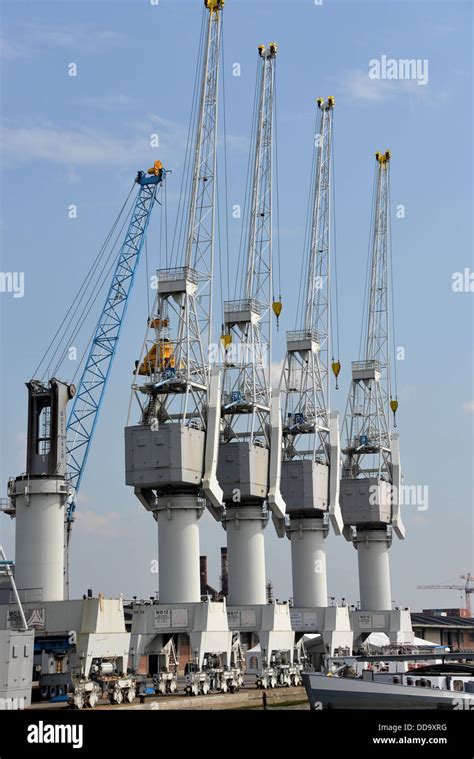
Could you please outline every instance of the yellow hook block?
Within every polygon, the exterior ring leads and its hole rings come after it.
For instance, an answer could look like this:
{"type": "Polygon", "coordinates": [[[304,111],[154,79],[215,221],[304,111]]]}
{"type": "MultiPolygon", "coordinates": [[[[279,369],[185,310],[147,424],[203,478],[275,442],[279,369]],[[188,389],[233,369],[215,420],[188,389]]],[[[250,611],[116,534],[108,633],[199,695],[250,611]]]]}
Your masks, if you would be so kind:
{"type": "Polygon", "coordinates": [[[332,370],[334,375],[336,379],[336,389],[339,389],[338,382],[338,377],[341,369],[341,365],[339,361],[340,360],[336,361],[333,361],[331,365],[332,370]]]}
{"type": "Polygon", "coordinates": [[[282,311],[283,306],[281,301],[273,301],[272,305],[272,309],[276,317],[277,323],[277,331],[279,327],[279,318],[282,311]]]}
{"type": "Polygon", "coordinates": [[[394,417],[394,427],[396,427],[396,414],[398,407],[398,400],[396,399],[391,399],[390,402],[390,407],[393,413],[394,417]]]}
{"type": "Polygon", "coordinates": [[[227,333],[223,333],[220,338],[225,350],[227,350],[228,346],[232,343],[232,335],[227,333]]]}

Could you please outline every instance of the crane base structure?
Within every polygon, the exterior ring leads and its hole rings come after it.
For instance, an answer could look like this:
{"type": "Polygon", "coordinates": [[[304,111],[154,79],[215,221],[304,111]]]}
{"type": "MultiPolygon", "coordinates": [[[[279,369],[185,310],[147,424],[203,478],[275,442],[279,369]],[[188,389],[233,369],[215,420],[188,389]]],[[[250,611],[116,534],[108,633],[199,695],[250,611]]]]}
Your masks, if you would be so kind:
{"type": "Polygon", "coordinates": [[[238,632],[241,643],[251,647],[257,636],[262,654],[262,667],[256,672],[257,682],[264,682],[275,675],[277,685],[280,679],[278,674],[283,672],[285,668],[294,666],[294,658],[295,635],[291,625],[290,608],[288,604],[284,603],[249,604],[229,606],[228,611],[229,628],[233,631],[238,632]]]}
{"type": "Polygon", "coordinates": [[[360,646],[364,641],[372,632],[385,633],[388,637],[391,645],[413,645],[414,641],[414,634],[412,629],[410,611],[409,609],[393,609],[395,610],[349,611],[351,626],[354,637],[354,647],[360,646]]]}
{"type": "MultiPolygon", "coordinates": [[[[127,672],[130,633],[126,631],[122,598],[105,599],[100,593],[99,597],[74,600],[49,601],[33,600],[22,603],[28,628],[34,633],[34,654],[29,661],[32,674],[34,667],[43,699],[53,698],[71,691],[74,673],[88,679],[94,667],[103,666],[105,661],[116,674],[127,672]]],[[[0,603],[0,631],[18,630],[18,608],[16,604],[0,603]]]]}
{"type": "Polygon", "coordinates": [[[16,520],[16,559],[14,571],[18,598],[14,605],[6,592],[0,593],[0,637],[4,638],[3,632],[22,631],[25,627],[18,610],[18,601],[22,604],[29,636],[34,634],[34,654],[28,660],[32,678],[34,668],[44,700],[73,690],[73,673],[88,679],[93,668],[107,666],[112,674],[126,673],[130,638],[126,626],[122,598],[106,599],[101,595],[77,600],[65,600],[65,551],[66,519],[65,506],[70,490],[66,472],[66,405],[75,394],[75,387],[53,378],[47,384],[32,380],[28,383],[28,428],[26,473],[10,480],[8,485],[9,503],[2,510],[16,520]]]}
{"type": "Polygon", "coordinates": [[[292,628],[298,640],[305,634],[321,634],[326,652],[333,656],[336,652],[351,654],[353,650],[353,631],[348,607],[342,606],[329,606],[324,607],[291,607],[290,611],[292,628]]]}
{"type": "Polygon", "coordinates": [[[134,602],[132,610],[131,645],[131,662],[133,669],[139,672],[143,670],[155,676],[153,661],[158,661],[172,636],[178,641],[178,653],[181,670],[186,672],[190,669],[188,685],[192,694],[205,694],[211,690],[227,691],[224,683],[228,678],[226,673],[230,674],[232,683],[240,681],[241,677],[240,664],[233,655],[233,637],[228,625],[226,603],[207,600],[195,603],[176,603],[134,602]],[[188,657],[183,657],[182,651],[188,648],[188,657]]]}
{"type": "Polygon", "coordinates": [[[32,667],[34,636],[34,630],[29,628],[16,586],[13,575],[13,562],[7,560],[2,546],[0,544],[0,577],[8,578],[15,605],[10,606],[11,610],[9,629],[0,629],[0,710],[13,709],[23,709],[31,705],[32,681],[33,674],[32,667]]]}

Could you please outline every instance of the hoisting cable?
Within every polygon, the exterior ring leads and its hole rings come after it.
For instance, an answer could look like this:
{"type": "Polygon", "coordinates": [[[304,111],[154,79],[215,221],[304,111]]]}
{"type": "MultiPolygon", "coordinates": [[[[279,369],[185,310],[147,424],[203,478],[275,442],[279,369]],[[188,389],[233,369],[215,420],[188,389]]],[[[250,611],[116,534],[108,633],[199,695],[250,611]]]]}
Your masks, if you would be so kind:
{"type": "MultiPolygon", "coordinates": [[[[82,293],[86,290],[89,285],[89,281],[92,277],[96,268],[98,267],[100,260],[103,256],[122,214],[129,200],[134,188],[135,183],[133,183],[127,197],[122,206],[112,226],[100,248],[98,253],[84,279],[74,299],[68,308],[60,324],[43,355],[32,376],[34,377],[40,369],[43,363],[47,358],[50,351],[66,322],[69,318],[72,310],[77,301],[84,297],[82,293]]],[[[53,354],[48,365],[43,373],[42,382],[47,374],[47,372],[55,354],[53,354]]],[[[64,339],[64,335],[60,340],[60,344],[64,339]]]]}
{"type": "MultiPolygon", "coordinates": [[[[280,220],[279,179],[278,139],[277,93],[276,86],[276,59],[274,62],[274,81],[273,85],[274,97],[274,113],[275,135],[274,145],[276,169],[275,173],[276,185],[276,217],[277,239],[277,256],[278,278],[278,301],[273,297],[272,307],[276,317],[277,323],[277,332],[279,328],[279,319],[282,309],[281,280],[281,259],[280,236],[280,220]]],[[[274,286],[272,280],[272,291],[274,294],[274,286]]],[[[273,265],[272,267],[272,279],[273,277],[273,265]]]]}
{"type": "MultiPolygon", "coordinates": [[[[296,314],[294,327],[295,331],[299,327],[300,312],[301,310],[301,327],[305,327],[304,280],[304,275],[308,276],[308,272],[310,253],[311,227],[312,221],[312,207],[314,203],[315,181],[315,176],[317,161],[317,148],[315,142],[313,142],[312,158],[306,215],[305,230],[303,245],[303,259],[300,276],[296,314]]],[[[318,122],[318,113],[315,119],[314,138],[317,134],[318,122]]]]}
{"type": "Polygon", "coordinates": [[[197,112],[198,90],[198,83],[202,72],[203,62],[203,51],[206,17],[206,12],[204,8],[202,17],[201,28],[197,59],[198,63],[196,67],[192,101],[188,125],[188,129],[183,169],[180,186],[178,206],[176,216],[171,247],[170,260],[170,267],[174,262],[178,263],[181,250],[181,239],[183,235],[183,228],[187,215],[188,210],[186,200],[191,199],[193,177],[192,176],[194,157],[192,154],[192,143],[198,127],[198,121],[199,113],[197,112]],[[177,239],[176,237],[179,228],[179,234],[177,239]]]}
{"type": "MultiPolygon", "coordinates": [[[[389,377],[390,406],[394,420],[394,427],[397,427],[396,418],[396,414],[398,407],[397,374],[396,340],[395,323],[394,290],[393,267],[392,250],[391,215],[390,178],[388,175],[387,188],[387,215],[388,239],[387,252],[389,259],[390,293],[391,305],[392,333],[393,361],[394,396],[392,396],[392,389],[389,377]]],[[[390,172],[390,164],[388,164],[387,171],[390,172]]]]}
{"type": "MultiPolygon", "coordinates": [[[[61,355],[55,366],[54,373],[58,371],[70,346],[77,336],[90,313],[93,306],[101,293],[105,283],[112,271],[120,254],[120,251],[113,256],[118,241],[123,234],[123,230],[128,223],[133,211],[133,205],[132,205],[117,235],[107,259],[103,265],[100,273],[97,279],[98,284],[92,289],[84,306],[77,322],[73,321],[73,329],[67,340],[63,342],[64,347],[61,355]],[[111,260],[108,270],[105,269],[111,260]]],[[[74,375],[76,376],[80,363],[74,375]]],[[[58,352],[56,350],[54,355],[58,352]]]]}
{"type": "Polygon", "coordinates": [[[147,308],[147,319],[151,318],[150,317],[150,287],[149,270],[148,247],[147,241],[147,237],[145,237],[145,266],[146,286],[147,308]]]}
{"type": "Polygon", "coordinates": [[[223,133],[224,155],[224,182],[225,216],[226,238],[226,274],[227,278],[226,299],[230,298],[230,262],[229,239],[229,217],[228,194],[228,174],[227,151],[227,130],[226,107],[225,78],[224,74],[225,68],[224,26],[224,18],[222,15],[221,24],[221,37],[222,59],[222,73],[221,77],[223,98],[223,133]]]}
{"type": "Polygon", "coordinates": [[[169,265],[168,260],[168,214],[167,191],[167,183],[165,180],[164,185],[164,217],[165,239],[165,260],[167,269],[169,265]]]}
{"type": "Polygon", "coordinates": [[[236,276],[235,280],[233,297],[235,301],[237,296],[237,292],[241,292],[244,296],[245,254],[243,248],[246,241],[246,234],[249,229],[252,192],[251,184],[252,182],[252,163],[254,158],[253,151],[255,140],[258,109],[258,80],[260,73],[260,66],[257,66],[254,93],[254,103],[252,119],[251,134],[247,168],[246,185],[240,237],[236,276]]]}
{"type": "MultiPolygon", "coordinates": [[[[220,340],[225,352],[232,339],[225,331],[224,316],[224,301],[230,299],[230,262],[229,239],[229,217],[228,194],[228,175],[227,152],[227,125],[226,108],[225,75],[224,77],[225,65],[224,30],[224,20],[222,17],[221,24],[221,52],[222,58],[221,79],[223,98],[223,130],[224,162],[224,193],[225,215],[225,235],[226,277],[227,281],[226,288],[226,296],[224,299],[223,288],[222,259],[222,252],[220,230],[219,190],[217,190],[218,222],[219,248],[220,297],[221,301],[220,305],[221,325],[220,340]]],[[[218,180],[218,172],[216,171],[217,178],[218,180]]]]}
{"type": "MultiPolygon", "coordinates": [[[[336,217],[335,188],[334,141],[334,116],[332,120],[331,143],[330,147],[332,159],[331,163],[332,179],[332,198],[333,220],[333,237],[334,241],[333,245],[334,275],[335,314],[336,334],[336,352],[337,358],[335,361],[334,352],[332,356],[332,369],[336,379],[336,389],[339,389],[338,382],[338,377],[341,369],[340,356],[339,327],[338,285],[337,256],[337,245],[336,232],[337,228],[336,217]]],[[[332,324],[331,325],[331,348],[334,348],[332,324]]],[[[331,307],[331,323],[333,318],[333,310],[331,307]]]]}
{"type": "Polygon", "coordinates": [[[373,173],[372,190],[371,213],[369,237],[364,292],[360,337],[359,344],[359,359],[363,360],[367,358],[368,338],[368,331],[369,327],[368,320],[369,316],[368,314],[371,270],[372,247],[375,222],[375,210],[377,189],[376,187],[377,165],[376,163],[373,173]],[[366,341],[365,350],[365,354],[362,354],[362,349],[364,336],[366,341]],[[364,316],[367,315],[367,322],[364,316]],[[367,333],[364,332],[367,327],[367,333]]]}

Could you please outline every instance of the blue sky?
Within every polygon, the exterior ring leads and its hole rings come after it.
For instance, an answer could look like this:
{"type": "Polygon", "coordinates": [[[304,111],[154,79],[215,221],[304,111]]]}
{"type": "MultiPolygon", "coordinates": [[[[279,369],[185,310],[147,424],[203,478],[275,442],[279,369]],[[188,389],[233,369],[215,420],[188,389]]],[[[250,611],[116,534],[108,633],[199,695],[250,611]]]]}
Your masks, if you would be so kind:
{"type": "MultiPolygon", "coordinates": [[[[297,301],[317,96],[335,95],[335,181],[342,375],[340,391],[333,393],[333,406],[344,413],[351,360],[357,358],[370,217],[374,151],[392,149],[392,206],[405,205],[405,219],[392,218],[397,346],[405,348],[405,359],[398,362],[399,429],[405,483],[429,486],[428,511],[405,508],[407,539],[391,548],[393,600],[413,608],[460,604],[456,592],[424,594],[414,588],[419,583],[442,582],[472,570],[474,389],[473,385],[472,292],[452,292],[452,274],[474,266],[472,259],[472,5],[467,2],[341,2],[326,0],[318,7],[310,0],[227,0],[224,20],[224,68],[230,206],[243,202],[258,43],[279,43],[277,74],[278,162],[284,311],[272,358],[277,365],[283,357],[285,328],[291,329],[297,301]],[[369,79],[369,60],[382,57],[428,59],[429,82],[369,79]],[[232,63],[241,64],[241,77],[232,76],[232,63]]],[[[1,228],[2,272],[25,272],[25,297],[0,292],[2,320],[2,435],[1,482],[25,469],[26,395],[25,386],[124,200],[138,167],[145,169],[157,156],[173,172],[168,181],[170,223],[176,211],[194,77],[201,16],[200,0],[163,0],[155,7],[147,0],[77,2],[3,2],[1,6],[2,151],[1,228]],[[159,133],[160,149],[150,149],[150,134],[159,133]],[[77,219],[68,219],[68,205],[77,205],[77,219]],[[68,76],[68,64],[76,63],[77,77],[68,76]]],[[[126,421],[133,361],[138,355],[146,317],[146,280],[142,264],[82,490],[72,549],[72,591],[75,596],[86,589],[147,597],[158,583],[149,566],[157,553],[156,525],[124,484],[122,431],[126,421]]],[[[328,578],[330,595],[357,600],[356,551],[341,538],[328,538],[328,578]]],[[[278,540],[267,528],[267,572],[280,599],[291,594],[289,540],[278,540]]],[[[225,545],[225,534],[207,513],[201,519],[201,552],[209,554],[211,583],[218,583],[220,545],[225,545]]],[[[155,215],[147,249],[151,266],[159,266],[159,216],[155,215]]],[[[5,517],[0,520],[0,540],[13,556],[15,524],[5,517]]],[[[236,257],[241,222],[230,219],[232,263],[236,257]]]]}

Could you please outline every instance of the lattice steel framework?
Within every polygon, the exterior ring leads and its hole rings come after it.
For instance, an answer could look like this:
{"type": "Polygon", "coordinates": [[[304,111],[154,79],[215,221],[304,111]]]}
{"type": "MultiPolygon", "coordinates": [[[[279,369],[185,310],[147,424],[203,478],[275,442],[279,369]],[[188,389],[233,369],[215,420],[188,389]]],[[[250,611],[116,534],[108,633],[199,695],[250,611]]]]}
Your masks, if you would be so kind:
{"type": "Polygon", "coordinates": [[[212,303],[212,282],[214,255],[214,230],[216,203],[216,152],[218,109],[218,84],[223,0],[206,0],[205,5],[209,14],[201,64],[202,70],[196,134],[183,266],[170,269],[160,269],[157,273],[157,296],[143,348],[139,373],[146,377],[142,384],[136,382],[133,387],[141,409],[141,424],[162,423],[175,420],[185,424],[192,423],[205,430],[210,366],[212,303]]]}
{"type": "Polygon", "coordinates": [[[275,66],[277,45],[272,43],[267,47],[259,46],[258,109],[256,128],[255,155],[253,165],[249,231],[246,260],[246,272],[243,300],[224,302],[224,322],[228,341],[224,366],[224,381],[223,416],[225,423],[223,437],[224,443],[236,438],[269,447],[269,417],[271,386],[270,379],[272,284],[272,165],[275,66]]]}
{"type": "Polygon", "coordinates": [[[102,312],[98,321],[86,361],[70,411],[67,423],[67,457],[68,477],[73,493],[67,517],[72,520],[75,504],[75,497],[80,486],[105,391],[110,374],[138,265],[152,211],[165,174],[165,170],[160,170],[155,176],[148,176],[141,172],[136,176],[139,188],[125,239],[119,253],[117,263],[102,312]]]}
{"type": "Polygon", "coordinates": [[[390,152],[376,154],[377,164],[376,193],[371,248],[367,322],[364,346],[364,355],[361,360],[352,364],[352,381],[344,421],[344,432],[346,444],[342,478],[377,477],[391,480],[390,430],[389,423],[391,390],[390,385],[390,306],[389,302],[390,244],[390,225],[389,220],[390,198],[390,152]]]}
{"type": "Polygon", "coordinates": [[[300,330],[287,332],[287,350],[282,372],[284,460],[307,459],[329,464],[329,366],[331,316],[330,312],[331,292],[330,270],[331,260],[331,171],[334,98],[330,97],[325,101],[319,98],[317,102],[320,110],[320,122],[315,160],[310,223],[309,249],[306,255],[307,264],[306,296],[302,312],[300,330]]]}

